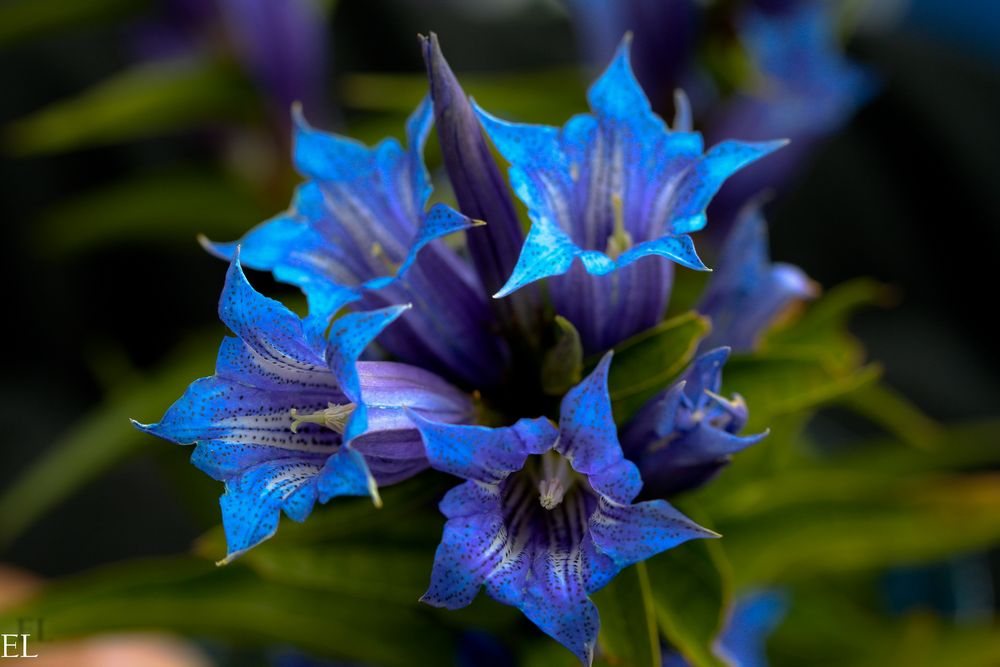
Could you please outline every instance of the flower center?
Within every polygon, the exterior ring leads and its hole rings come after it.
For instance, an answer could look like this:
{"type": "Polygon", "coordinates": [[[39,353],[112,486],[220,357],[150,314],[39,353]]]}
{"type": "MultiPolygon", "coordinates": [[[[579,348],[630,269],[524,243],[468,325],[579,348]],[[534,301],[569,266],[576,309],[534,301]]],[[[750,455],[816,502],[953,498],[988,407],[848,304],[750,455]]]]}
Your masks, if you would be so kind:
{"type": "Polygon", "coordinates": [[[324,426],[338,433],[343,434],[348,420],[355,408],[355,404],[351,403],[343,404],[328,403],[328,408],[308,414],[301,414],[293,407],[290,412],[292,420],[290,429],[294,434],[302,423],[310,423],[324,426]]]}
{"type": "Polygon", "coordinates": [[[572,488],[576,474],[570,468],[568,460],[552,449],[541,456],[542,480],[538,483],[539,501],[544,510],[552,510],[561,504],[567,492],[572,488]]]}
{"type": "Polygon", "coordinates": [[[633,241],[629,232],[625,229],[624,216],[623,200],[620,194],[615,193],[611,195],[611,200],[614,219],[614,225],[612,233],[608,238],[606,252],[605,252],[612,260],[616,260],[620,255],[632,247],[633,241]]]}

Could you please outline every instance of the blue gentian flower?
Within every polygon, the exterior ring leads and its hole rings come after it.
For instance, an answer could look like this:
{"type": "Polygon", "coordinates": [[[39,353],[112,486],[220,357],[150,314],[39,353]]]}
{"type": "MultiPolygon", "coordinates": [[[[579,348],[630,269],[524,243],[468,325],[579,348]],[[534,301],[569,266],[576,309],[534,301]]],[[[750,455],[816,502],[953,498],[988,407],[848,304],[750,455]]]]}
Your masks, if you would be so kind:
{"type": "Polygon", "coordinates": [[[587,97],[594,113],[575,116],[562,128],[504,122],[477,108],[485,128],[500,153],[511,164],[510,177],[515,191],[527,206],[532,225],[513,273],[496,297],[503,297],[536,280],[554,276],[549,285],[556,310],[576,326],[587,352],[603,351],[630,335],[655,325],[662,318],[672,282],[672,262],[704,271],[689,234],[706,226],[705,208],[724,181],[736,171],[781,146],[783,142],[748,143],[726,140],[705,152],[701,135],[690,131],[690,110],[682,97],[673,131],[654,113],[631,71],[627,37],[607,70],[590,89],[587,97]]]}
{"type": "Polygon", "coordinates": [[[744,209],[724,243],[718,262],[718,268],[711,278],[696,309],[711,319],[712,331],[701,343],[703,350],[725,345],[739,352],[750,351],[770,324],[793,303],[818,296],[819,288],[799,267],[785,263],[772,263],[769,256],[767,224],[757,203],[752,203],[744,209]]]}
{"type": "Polygon", "coordinates": [[[767,433],[745,436],[738,435],[747,422],[748,410],[744,400],[738,394],[728,399],[721,395],[722,369],[729,355],[729,348],[717,348],[698,357],[676,383],[650,400],[623,428],[621,443],[626,456],[638,466],[644,482],[643,497],[665,497],[700,486],[712,478],[729,462],[732,455],[763,439],[767,433]]]}
{"type": "Polygon", "coordinates": [[[821,140],[840,129],[876,91],[875,76],[847,58],[839,41],[830,3],[819,0],[781,2],[770,8],[749,11],[738,21],[739,35],[758,74],[747,89],[734,97],[708,124],[708,135],[715,137],[738,137],[748,140],[758,140],[773,136],[776,131],[791,140],[789,147],[767,163],[767,169],[751,170],[737,176],[724,190],[712,214],[729,224],[744,202],[764,188],[779,188],[798,175],[802,165],[814,151],[821,140]]]}
{"type": "Polygon", "coordinates": [[[310,179],[298,188],[291,210],[253,229],[240,242],[227,244],[205,243],[208,250],[229,259],[239,244],[243,263],[253,268],[272,271],[277,279],[300,287],[308,297],[311,316],[324,321],[353,299],[360,309],[382,308],[399,303],[412,303],[412,309],[378,339],[380,344],[399,359],[434,370],[469,387],[487,387],[498,381],[508,353],[504,342],[495,335],[495,325],[486,294],[470,266],[452,249],[434,239],[479,224],[440,203],[425,211],[431,187],[421,154],[432,120],[432,106],[426,98],[407,122],[408,147],[405,151],[395,139],[386,139],[371,149],[351,139],[314,130],[296,113],[294,161],[299,172],[310,179]]]}
{"type": "Polygon", "coordinates": [[[256,292],[247,281],[237,260],[232,261],[219,307],[220,318],[236,336],[224,339],[219,352],[215,375],[195,381],[157,424],[136,424],[140,429],[179,444],[196,444],[192,459],[195,466],[227,485],[221,503],[229,560],[275,534],[281,511],[296,521],[305,521],[316,501],[325,502],[336,496],[371,496],[378,503],[378,486],[399,482],[427,468],[420,436],[404,410],[431,420],[461,422],[470,420],[474,413],[468,397],[428,371],[401,363],[356,361],[374,337],[404,312],[405,306],[345,314],[330,325],[329,340],[324,340],[283,305],[256,292]]]}
{"type": "Polygon", "coordinates": [[[439,505],[447,521],[435,560],[429,589],[422,600],[436,606],[454,609],[469,605],[483,584],[492,598],[520,609],[538,627],[571,650],[586,666],[591,663],[599,626],[598,612],[588,596],[605,585],[622,569],[690,539],[717,536],[683,516],[664,500],[632,503],[642,485],[638,468],[624,457],[613,421],[607,387],[610,352],[590,375],[564,396],[558,428],[545,418],[522,419],[509,428],[446,425],[415,416],[432,467],[468,480],[450,491],[439,505]]]}
{"type": "MultiPolygon", "coordinates": [[[[760,590],[745,593],[738,597],[730,609],[723,629],[714,644],[714,654],[732,667],[767,667],[766,641],[769,635],[777,628],[787,611],[787,596],[778,590],[760,590]]],[[[689,663],[681,656],[674,652],[668,652],[663,657],[663,667],[689,667],[689,663]]]]}

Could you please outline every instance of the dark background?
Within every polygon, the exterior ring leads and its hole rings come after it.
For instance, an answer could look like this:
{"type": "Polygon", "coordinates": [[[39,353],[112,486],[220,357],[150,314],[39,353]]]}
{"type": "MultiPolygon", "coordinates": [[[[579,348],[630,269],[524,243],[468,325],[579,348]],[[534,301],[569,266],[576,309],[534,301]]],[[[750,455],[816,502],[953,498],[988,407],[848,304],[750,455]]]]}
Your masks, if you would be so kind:
{"type": "MultiPolygon", "coordinates": [[[[769,206],[774,258],[799,264],[824,287],[858,276],[871,276],[898,287],[898,305],[859,316],[853,328],[887,369],[887,380],[935,418],[950,420],[996,414],[1000,399],[1000,356],[996,344],[996,271],[1000,241],[1000,27],[972,14],[966,26],[933,13],[934,3],[919,3],[897,23],[860,32],[850,44],[851,53],[881,77],[881,91],[843,130],[823,144],[792,187],[769,206]]],[[[122,377],[153,367],[186,335],[218,326],[214,309],[226,266],[202,251],[193,238],[163,242],[125,239],[71,253],[55,252],[38,220],[56,203],[141,171],[215,159],[220,144],[211,129],[45,156],[0,157],[5,350],[0,405],[0,489],[11,482],[62,433],[87,414],[122,377]]],[[[144,452],[63,503],[18,539],[1,559],[50,576],[132,556],[184,551],[202,530],[216,522],[214,504],[193,509],[182,501],[178,489],[214,497],[216,484],[188,472],[185,452],[149,437],[144,452]]],[[[338,130],[349,131],[361,113],[338,105],[338,84],[348,72],[422,72],[416,33],[438,32],[454,70],[462,74],[576,65],[580,56],[566,15],[536,7],[479,18],[453,9],[453,3],[343,1],[331,19],[330,100],[338,130]]],[[[125,21],[77,27],[0,47],[0,127],[49,103],[81,91],[129,63],[125,21]]],[[[261,205],[267,215],[281,210],[291,189],[279,190],[261,205]]],[[[275,291],[263,275],[254,283],[275,291]]],[[[938,3],[956,8],[977,3],[938,3]]]]}

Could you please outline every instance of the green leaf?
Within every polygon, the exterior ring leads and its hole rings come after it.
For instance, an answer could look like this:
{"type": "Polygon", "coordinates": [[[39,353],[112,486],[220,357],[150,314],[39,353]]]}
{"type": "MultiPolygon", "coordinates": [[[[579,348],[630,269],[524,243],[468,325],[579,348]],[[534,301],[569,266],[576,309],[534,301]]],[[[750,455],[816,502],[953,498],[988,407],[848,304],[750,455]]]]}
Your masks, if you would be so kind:
{"type": "Polygon", "coordinates": [[[746,429],[748,433],[764,430],[777,417],[816,408],[839,399],[876,381],[883,370],[874,364],[844,373],[833,369],[823,361],[813,358],[762,354],[753,356],[735,356],[729,360],[723,373],[724,391],[738,393],[744,397],[749,408],[749,419],[746,429]]]}
{"type": "Polygon", "coordinates": [[[249,646],[292,645],[316,655],[397,667],[409,667],[414,664],[445,664],[454,652],[451,632],[436,621],[433,615],[415,603],[404,605],[345,594],[319,594],[314,590],[279,585],[259,578],[246,568],[236,565],[219,568],[203,561],[179,558],[125,563],[49,585],[27,602],[0,615],[0,628],[16,628],[19,618],[43,618],[47,640],[69,639],[109,632],[155,630],[230,641],[249,646]]]}
{"type": "Polygon", "coordinates": [[[560,396],[581,381],[583,369],[583,353],[581,341],[577,331],[573,324],[561,316],[556,315],[555,320],[558,331],[555,345],[545,353],[541,369],[541,381],[543,390],[547,395],[560,396]]]}
{"type": "Polygon", "coordinates": [[[67,2],[63,0],[8,0],[0,6],[0,45],[7,46],[17,42],[35,39],[46,33],[76,27],[87,23],[105,20],[133,13],[149,4],[147,0],[88,0],[84,2],[67,2]]]}
{"type": "Polygon", "coordinates": [[[893,291],[881,283],[868,279],[856,279],[837,286],[828,291],[820,298],[808,305],[803,315],[789,325],[770,332],[763,342],[762,349],[763,353],[776,353],[780,356],[814,359],[823,362],[832,373],[846,374],[860,366],[864,358],[863,346],[848,332],[847,325],[850,317],[865,307],[890,304],[893,299],[893,291]]]}
{"type": "Polygon", "coordinates": [[[884,383],[869,384],[845,395],[839,401],[841,405],[868,419],[910,446],[922,449],[931,449],[940,438],[942,431],[942,426],[926,415],[905,397],[884,383]]]}
{"type": "Polygon", "coordinates": [[[251,119],[255,108],[253,90],[234,68],[218,63],[187,59],[138,65],[95,86],[76,97],[57,102],[9,125],[5,130],[5,144],[10,152],[21,155],[57,152],[133,140],[190,128],[209,120],[245,121],[251,119]]]}
{"type": "Polygon", "coordinates": [[[599,639],[605,658],[610,664],[623,667],[659,667],[661,663],[659,636],[657,628],[656,613],[649,577],[644,562],[624,570],[604,588],[592,596],[600,612],[601,626],[599,639]]]}
{"type": "Polygon", "coordinates": [[[43,214],[36,229],[35,243],[41,252],[51,255],[79,252],[120,241],[143,240],[152,242],[177,241],[189,244],[201,233],[213,239],[226,240],[237,237],[267,216],[268,212],[249,187],[221,172],[196,169],[145,174],[117,182],[106,188],[89,192],[78,198],[60,201],[43,214]]]}
{"type": "Polygon", "coordinates": [[[862,571],[893,565],[933,561],[954,553],[988,547],[1000,539],[1000,475],[985,473],[947,476],[924,475],[895,482],[883,475],[881,481],[870,475],[852,480],[848,474],[832,475],[828,484],[822,484],[818,475],[810,479],[772,478],[769,487],[790,495],[796,491],[800,502],[788,498],[768,511],[767,505],[728,516],[716,514],[721,532],[726,536],[725,548],[732,561],[741,563],[737,573],[740,582],[753,583],[800,580],[826,573],[862,571]],[[837,503],[830,493],[843,496],[837,503]]]}
{"type": "Polygon", "coordinates": [[[8,544],[45,512],[121,461],[145,447],[165,446],[166,444],[136,430],[129,422],[130,418],[148,419],[161,414],[182,392],[193,379],[211,373],[216,346],[205,345],[200,338],[195,338],[179,350],[149,377],[124,384],[120,390],[108,396],[102,405],[83,419],[54,443],[0,495],[0,545],[8,544]]]}
{"type": "Polygon", "coordinates": [[[654,394],[664,388],[680,373],[693,357],[700,341],[709,331],[709,321],[695,312],[689,312],[668,320],[627,340],[615,347],[615,354],[609,375],[609,391],[616,419],[620,423],[626,421],[654,394]]]}
{"type": "Polygon", "coordinates": [[[731,576],[729,566],[719,541],[699,539],[688,542],[646,561],[659,628],[670,643],[695,667],[722,667],[726,664],[713,654],[712,645],[718,633],[731,600],[731,576]]]}

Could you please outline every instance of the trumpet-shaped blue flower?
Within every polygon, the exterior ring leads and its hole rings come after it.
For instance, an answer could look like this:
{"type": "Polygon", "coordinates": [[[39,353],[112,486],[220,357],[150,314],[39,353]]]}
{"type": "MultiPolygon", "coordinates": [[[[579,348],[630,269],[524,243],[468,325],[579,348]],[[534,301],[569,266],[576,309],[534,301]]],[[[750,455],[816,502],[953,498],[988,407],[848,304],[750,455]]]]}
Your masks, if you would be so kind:
{"type": "Polygon", "coordinates": [[[875,76],[847,58],[839,41],[831,3],[820,0],[795,0],[791,2],[772,3],[773,7],[748,11],[739,22],[739,34],[759,75],[752,80],[752,86],[732,99],[711,122],[709,135],[716,137],[738,137],[750,140],[764,139],[778,132],[792,141],[789,147],[767,163],[767,169],[749,170],[736,176],[712,209],[712,214],[729,225],[745,201],[763,189],[779,187],[794,179],[822,139],[841,128],[872,95],[876,89],[875,76]]]}
{"type": "MultiPolygon", "coordinates": [[[[713,647],[716,656],[732,667],[767,667],[766,641],[768,637],[779,625],[787,610],[786,594],[776,590],[760,590],[746,593],[737,598],[729,612],[724,628],[715,642],[713,647]]],[[[678,654],[671,652],[664,655],[663,663],[664,667],[688,667],[689,663],[678,654]]]]}
{"type": "Polygon", "coordinates": [[[702,485],[719,472],[729,462],[732,455],[763,439],[767,433],[745,436],[738,435],[748,419],[748,410],[743,398],[735,394],[730,400],[720,394],[722,369],[729,354],[729,348],[717,348],[698,357],[676,383],[650,400],[623,429],[622,446],[626,456],[638,466],[645,483],[643,497],[665,497],[702,485]]]}
{"type": "Polygon", "coordinates": [[[358,362],[358,357],[375,336],[404,312],[405,306],[345,314],[330,325],[329,340],[324,340],[281,304],[256,292],[247,282],[237,258],[230,266],[219,309],[221,319],[236,336],[226,338],[220,347],[215,375],[195,381],[157,424],[136,424],[140,429],[179,444],[196,444],[192,459],[195,466],[226,485],[220,501],[228,546],[227,561],[275,534],[281,511],[296,521],[305,521],[316,501],[325,502],[334,497],[371,495],[378,504],[377,486],[401,481],[428,467],[420,436],[404,410],[432,421],[458,422],[470,420],[473,408],[466,396],[428,371],[396,362],[358,362]]]}
{"type": "Polygon", "coordinates": [[[495,325],[487,298],[473,270],[453,250],[435,239],[479,224],[441,204],[424,211],[431,190],[421,154],[432,120],[432,107],[426,98],[407,122],[408,147],[405,151],[395,139],[386,139],[371,149],[351,139],[316,131],[296,112],[294,160],[297,170],[310,179],[298,188],[291,210],[251,230],[240,242],[227,244],[205,243],[208,250],[229,259],[240,245],[242,261],[249,267],[272,271],[277,279],[300,287],[308,296],[311,316],[323,324],[347,302],[356,301],[359,309],[375,309],[408,302],[414,307],[378,339],[381,344],[401,360],[426,367],[471,386],[488,386],[497,380],[507,356],[506,346],[493,332],[495,325]]]}
{"type": "Polygon", "coordinates": [[[767,226],[757,203],[746,206],[726,239],[719,260],[719,268],[712,276],[696,309],[712,319],[712,331],[702,342],[702,350],[725,345],[739,352],[751,350],[770,324],[793,303],[817,296],[819,288],[799,267],[784,263],[772,263],[769,256],[767,226]]]}
{"type": "Polygon", "coordinates": [[[783,142],[747,143],[727,140],[705,151],[701,135],[691,131],[690,111],[683,96],[679,96],[679,112],[672,131],[653,111],[631,70],[626,39],[608,68],[587,93],[593,113],[575,116],[563,128],[509,123],[478,110],[486,131],[502,155],[511,163],[510,176],[514,189],[527,206],[532,224],[513,274],[496,296],[502,297],[534,281],[548,277],[563,276],[548,282],[557,311],[575,324],[587,351],[606,349],[626,337],[654,325],[663,315],[672,280],[672,263],[704,270],[689,234],[706,226],[705,208],[726,179],[741,168],[778,148],[783,142]]]}
{"type": "Polygon", "coordinates": [[[450,610],[468,605],[483,585],[491,597],[520,609],[538,627],[574,652],[586,666],[591,663],[599,626],[597,609],[587,596],[607,584],[621,569],[691,539],[716,536],[683,516],[664,500],[632,503],[642,486],[638,468],[624,457],[615,429],[607,387],[609,353],[591,374],[563,397],[559,427],[544,418],[524,419],[507,428],[446,425],[415,417],[431,466],[468,480],[448,493],[439,505],[447,520],[424,601],[450,610]]]}

